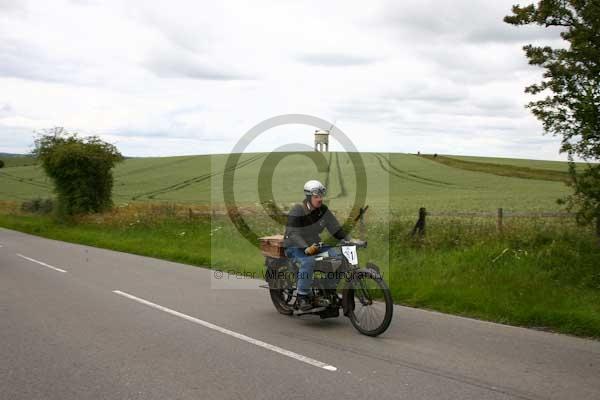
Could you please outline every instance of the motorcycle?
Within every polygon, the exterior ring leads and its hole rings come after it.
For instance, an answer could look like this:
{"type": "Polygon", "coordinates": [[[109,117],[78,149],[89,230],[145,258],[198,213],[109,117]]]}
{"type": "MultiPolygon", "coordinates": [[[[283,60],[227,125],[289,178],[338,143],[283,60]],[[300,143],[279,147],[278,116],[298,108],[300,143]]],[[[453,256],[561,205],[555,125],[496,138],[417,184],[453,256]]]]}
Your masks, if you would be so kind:
{"type": "MultiPolygon", "coordinates": [[[[368,336],[377,336],[384,332],[390,325],[393,313],[393,301],[390,291],[377,266],[368,262],[363,269],[359,266],[357,249],[366,248],[368,242],[359,240],[343,240],[331,248],[339,249],[331,256],[328,251],[316,253],[311,297],[313,308],[302,312],[297,305],[297,277],[299,266],[286,256],[276,257],[265,256],[265,277],[273,304],[279,313],[290,316],[311,314],[318,315],[321,319],[339,317],[341,308],[344,316],[348,317],[355,328],[361,333],[368,336]]],[[[318,243],[319,248],[323,249],[323,243],[318,243]]]]}

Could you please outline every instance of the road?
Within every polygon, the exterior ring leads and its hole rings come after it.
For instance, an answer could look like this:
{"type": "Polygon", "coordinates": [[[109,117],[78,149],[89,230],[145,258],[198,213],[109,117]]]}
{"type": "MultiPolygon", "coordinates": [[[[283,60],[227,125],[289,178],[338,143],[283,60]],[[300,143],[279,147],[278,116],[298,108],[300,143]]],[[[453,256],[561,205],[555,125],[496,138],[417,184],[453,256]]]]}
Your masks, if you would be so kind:
{"type": "Polygon", "coordinates": [[[397,306],[390,329],[377,339],[360,335],[346,318],[322,320],[310,317],[288,317],[277,314],[260,280],[243,281],[255,289],[216,289],[211,270],[145,257],[41,238],[0,227],[0,399],[7,399],[273,399],[277,398],[478,399],[600,399],[600,342],[397,306]]]}

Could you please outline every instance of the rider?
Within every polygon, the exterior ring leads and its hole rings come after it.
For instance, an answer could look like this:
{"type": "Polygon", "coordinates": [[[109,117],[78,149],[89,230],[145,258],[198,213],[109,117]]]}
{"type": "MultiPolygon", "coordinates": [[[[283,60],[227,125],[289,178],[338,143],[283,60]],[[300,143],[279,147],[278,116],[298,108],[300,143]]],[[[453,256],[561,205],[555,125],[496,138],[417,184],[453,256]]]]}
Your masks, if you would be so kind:
{"type": "Polygon", "coordinates": [[[315,256],[319,252],[328,251],[330,256],[337,255],[334,248],[328,246],[318,247],[320,240],[320,233],[326,228],[336,238],[340,240],[344,239],[348,240],[349,236],[344,231],[335,217],[323,202],[326,191],[325,185],[316,180],[310,180],[305,183],[304,188],[305,197],[302,202],[293,206],[289,213],[284,239],[285,254],[294,262],[299,262],[300,266],[298,274],[298,303],[300,310],[307,311],[313,307],[310,297],[315,256]]]}

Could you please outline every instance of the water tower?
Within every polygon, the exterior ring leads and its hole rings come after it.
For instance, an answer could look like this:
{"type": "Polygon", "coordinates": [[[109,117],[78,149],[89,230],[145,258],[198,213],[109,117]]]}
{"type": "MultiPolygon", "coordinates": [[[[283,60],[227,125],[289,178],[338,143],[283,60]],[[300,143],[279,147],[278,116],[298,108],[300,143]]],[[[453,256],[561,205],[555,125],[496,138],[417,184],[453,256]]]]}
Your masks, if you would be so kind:
{"type": "Polygon", "coordinates": [[[329,140],[328,142],[329,134],[329,130],[316,130],[314,136],[315,134],[315,151],[328,152],[328,148],[329,140]]]}

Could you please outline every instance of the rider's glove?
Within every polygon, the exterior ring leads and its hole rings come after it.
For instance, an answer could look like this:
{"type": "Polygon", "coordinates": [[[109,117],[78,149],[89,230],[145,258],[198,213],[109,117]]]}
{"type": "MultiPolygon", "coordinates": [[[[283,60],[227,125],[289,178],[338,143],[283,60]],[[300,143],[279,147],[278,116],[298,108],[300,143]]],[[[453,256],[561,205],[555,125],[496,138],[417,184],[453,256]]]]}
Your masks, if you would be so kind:
{"type": "Polygon", "coordinates": [[[307,247],[304,251],[306,255],[310,255],[311,256],[317,253],[319,249],[318,245],[316,244],[312,244],[311,246],[307,247]]]}

